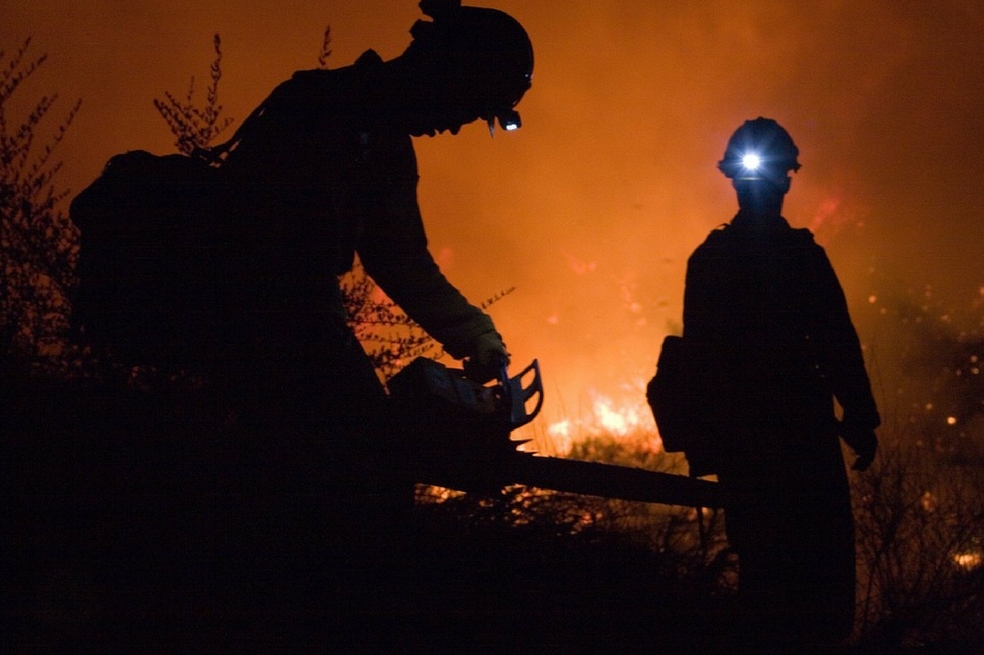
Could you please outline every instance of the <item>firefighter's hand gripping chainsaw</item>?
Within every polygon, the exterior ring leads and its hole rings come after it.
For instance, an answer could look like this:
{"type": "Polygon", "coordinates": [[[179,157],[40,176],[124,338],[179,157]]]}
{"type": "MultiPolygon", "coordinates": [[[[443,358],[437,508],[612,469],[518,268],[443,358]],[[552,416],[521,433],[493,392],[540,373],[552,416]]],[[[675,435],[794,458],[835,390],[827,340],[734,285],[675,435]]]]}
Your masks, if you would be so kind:
{"type": "Polygon", "coordinates": [[[387,383],[397,422],[405,440],[403,450],[427,476],[481,477],[491,464],[520,455],[516,448],[524,442],[510,439],[513,430],[530,422],[540,411],[543,401],[543,389],[538,362],[534,361],[517,375],[510,377],[505,362],[500,367],[497,380],[486,387],[467,378],[464,370],[449,368],[431,359],[421,357],[416,359],[387,383]]]}

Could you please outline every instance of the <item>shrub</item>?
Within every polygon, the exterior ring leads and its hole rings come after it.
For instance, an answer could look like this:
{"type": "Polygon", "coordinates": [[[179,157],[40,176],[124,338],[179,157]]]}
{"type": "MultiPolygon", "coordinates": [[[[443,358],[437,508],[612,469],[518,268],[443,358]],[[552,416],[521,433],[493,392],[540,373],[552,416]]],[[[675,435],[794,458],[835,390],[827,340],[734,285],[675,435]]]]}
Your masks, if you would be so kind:
{"type": "Polygon", "coordinates": [[[927,448],[918,446],[912,430],[906,430],[883,446],[876,467],[854,480],[854,493],[857,519],[860,619],[863,639],[893,646],[951,641],[984,643],[984,486],[975,467],[954,467],[927,448]]]}
{"type": "Polygon", "coordinates": [[[0,295],[0,336],[4,359],[22,363],[56,363],[64,357],[67,348],[66,337],[70,308],[66,293],[74,282],[74,269],[78,253],[78,232],[59,206],[69,192],[55,189],[54,180],[63,163],[53,159],[54,150],[64,137],[80,107],[80,100],[71,108],[43,149],[36,148],[38,134],[58,95],[43,95],[20,123],[11,123],[8,116],[9,101],[25,81],[36,73],[47,59],[45,55],[32,59],[26,59],[32,39],[28,39],[10,56],[0,50],[0,222],[0,259],[3,263],[3,291],[0,295]]]}

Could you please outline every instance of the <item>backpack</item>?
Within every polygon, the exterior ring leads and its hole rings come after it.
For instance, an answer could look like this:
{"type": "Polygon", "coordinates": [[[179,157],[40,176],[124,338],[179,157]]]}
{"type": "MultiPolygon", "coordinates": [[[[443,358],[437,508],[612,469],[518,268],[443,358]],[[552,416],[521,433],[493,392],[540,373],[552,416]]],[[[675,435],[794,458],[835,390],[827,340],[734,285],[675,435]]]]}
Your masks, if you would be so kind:
{"type": "Polygon", "coordinates": [[[72,298],[74,324],[87,344],[109,348],[127,364],[187,363],[212,341],[208,333],[216,326],[215,308],[221,299],[221,262],[223,244],[227,242],[230,213],[218,170],[203,159],[176,154],[161,156],[138,150],[111,157],[100,176],[70,202],[70,217],[80,231],[80,251],[77,271],[80,282],[72,298]]]}
{"type": "Polygon", "coordinates": [[[726,428],[727,418],[724,414],[726,405],[721,402],[724,392],[721,383],[720,362],[714,362],[709,355],[680,336],[670,335],[664,338],[658,359],[656,373],[647,385],[646,396],[654,417],[665,452],[684,452],[690,465],[691,475],[700,476],[715,472],[722,433],[726,428]]]}
{"type": "MultiPolygon", "coordinates": [[[[138,149],[111,157],[100,176],[71,201],[70,217],[80,231],[79,285],[72,298],[74,328],[83,342],[110,350],[125,364],[196,366],[219,355],[220,346],[240,337],[236,306],[242,306],[243,278],[256,278],[244,256],[243,245],[250,241],[239,211],[251,176],[286,170],[277,164],[285,157],[297,157],[297,144],[305,144],[310,152],[311,126],[325,125],[346,86],[338,83],[339,71],[301,71],[279,86],[250,114],[228,142],[188,156],[177,154],[159,156],[138,149]]],[[[310,162],[299,161],[303,173],[310,162]]]]}

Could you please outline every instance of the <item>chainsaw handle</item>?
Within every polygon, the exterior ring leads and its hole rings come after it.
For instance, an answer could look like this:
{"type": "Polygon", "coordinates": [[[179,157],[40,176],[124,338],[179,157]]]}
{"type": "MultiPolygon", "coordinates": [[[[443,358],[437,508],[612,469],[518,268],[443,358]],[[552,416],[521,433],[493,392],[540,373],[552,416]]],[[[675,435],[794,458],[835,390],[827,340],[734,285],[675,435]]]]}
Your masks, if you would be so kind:
{"type": "Polygon", "coordinates": [[[509,387],[508,383],[510,379],[508,371],[509,361],[503,357],[497,364],[497,381],[504,387],[509,387]]]}
{"type": "Polygon", "coordinates": [[[498,368],[498,382],[501,389],[504,406],[511,409],[513,406],[513,388],[508,371],[508,360],[503,358],[499,363],[498,368]]]}
{"type": "Polygon", "coordinates": [[[530,422],[539,412],[542,407],[544,395],[538,360],[534,359],[532,363],[511,379],[503,367],[502,396],[503,402],[509,414],[509,422],[513,430],[530,422]],[[535,405],[531,412],[526,407],[527,402],[535,397],[535,405]],[[529,380],[528,384],[524,387],[524,380],[529,380]]]}
{"type": "Polygon", "coordinates": [[[494,380],[499,383],[505,386],[505,382],[509,379],[508,372],[509,356],[501,355],[496,355],[491,363],[485,364],[480,363],[473,357],[469,357],[463,361],[463,369],[465,377],[473,381],[483,384],[494,380]]]}

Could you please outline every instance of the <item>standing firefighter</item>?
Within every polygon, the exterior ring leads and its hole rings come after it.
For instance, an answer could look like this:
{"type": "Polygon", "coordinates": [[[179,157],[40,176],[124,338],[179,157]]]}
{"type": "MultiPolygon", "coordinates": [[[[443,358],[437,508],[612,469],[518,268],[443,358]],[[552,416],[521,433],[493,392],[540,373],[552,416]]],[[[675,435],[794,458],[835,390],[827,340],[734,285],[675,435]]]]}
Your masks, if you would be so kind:
{"type": "Polygon", "coordinates": [[[735,187],[740,210],[730,223],[713,231],[689,258],[684,303],[684,340],[701,355],[699,376],[716,391],[709,447],[686,455],[702,473],[714,473],[740,500],[726,512],[728,540],[739,555],[739,593],[755,631],[807,640],[838,640],[852,631],[855,593],[854,535],[848,482],[838,436],[856,452],[855,470],[866,470],[878,448],[874,430],[880,423],[857,337],[840,284],[825,253],[807,229],[793,229],[780,214],[791,180],[787,172],[799,170],[798,150],[787,132],[772,119],[759,118],[745,122],[732,136],[719,167],[735,187]],[[843,421],[835,419],[834,398],[843,407],[843,421]]]}

